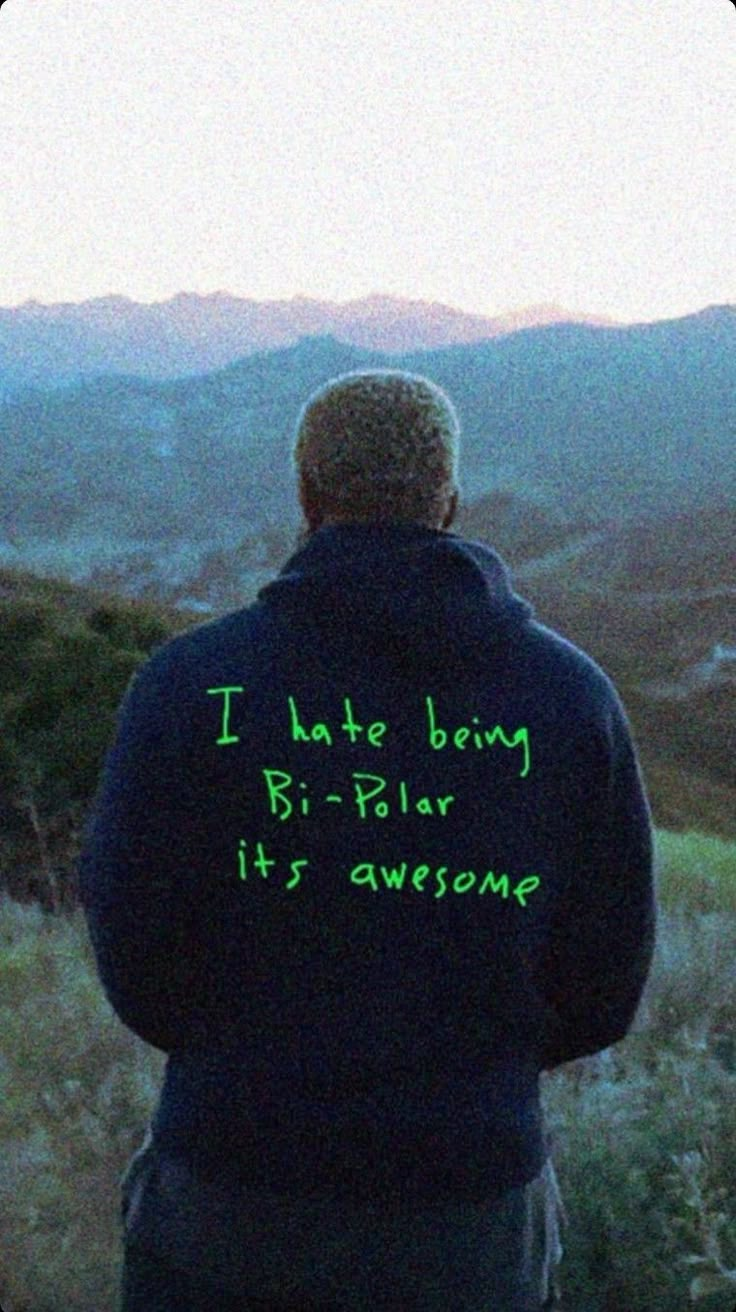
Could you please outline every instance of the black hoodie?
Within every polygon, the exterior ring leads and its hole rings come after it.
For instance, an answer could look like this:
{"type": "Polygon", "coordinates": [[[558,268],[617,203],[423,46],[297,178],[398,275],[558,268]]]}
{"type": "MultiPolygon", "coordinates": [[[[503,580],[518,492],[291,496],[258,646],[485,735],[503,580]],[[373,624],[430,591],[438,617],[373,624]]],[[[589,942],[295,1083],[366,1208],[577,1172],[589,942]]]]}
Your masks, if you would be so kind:
{"type": "Polygon", "coordinates": [[[204,1178],[249,1182],[294,1195],[482,1200],[537,1176],[549,1151],[539,1105],[539,1072],[620,1041],[633,1021],[652,960],[655,925],[651,818],[628,721],[612,682],[589,656],[535,619],[531,605],[512,592],[506,567],[492,549],[449,533],[401,523],[325,525],[312,535],[249,607],[166,642],[137,674],[126,695],[86,836],[80,868],[83,900],[103,986],[122,1021],[170,1057],[153,1127],[155,1143],[186,1158],[204,1178]]]}

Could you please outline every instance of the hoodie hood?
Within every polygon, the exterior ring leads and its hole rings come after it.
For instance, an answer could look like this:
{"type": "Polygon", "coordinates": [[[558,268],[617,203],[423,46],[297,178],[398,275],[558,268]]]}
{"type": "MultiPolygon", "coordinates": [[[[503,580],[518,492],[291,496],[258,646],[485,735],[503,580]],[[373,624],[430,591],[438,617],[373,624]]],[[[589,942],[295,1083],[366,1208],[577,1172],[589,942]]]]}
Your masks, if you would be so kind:
{"type": "Polygon", "coordinates": [[[465,540],[454,533],[403,523],[339,524],[322,526],[290,557],[277,577],[259,591],[258,599],[288,615],[290,623],[308,624],[321,640],[344,653],[352,649],[380,652],[381,656],[432,665],[445,661],[449,648],[473,649],[507,637],[534,616],[532,604],[513,593],[508,568],[496,552],[482,542],[465,540]]]}

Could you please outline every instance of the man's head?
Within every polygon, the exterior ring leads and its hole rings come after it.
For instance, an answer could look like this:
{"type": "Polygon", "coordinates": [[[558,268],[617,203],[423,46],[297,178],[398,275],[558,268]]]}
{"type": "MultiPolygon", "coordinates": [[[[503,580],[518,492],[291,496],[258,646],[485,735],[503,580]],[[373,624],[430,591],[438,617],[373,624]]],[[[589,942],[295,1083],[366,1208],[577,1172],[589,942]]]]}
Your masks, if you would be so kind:
{"type": "Polygon", "coordinates": [[[329,381],[310,397],[300,412],[293,458],[299,481],[299,499],[312,532],[322,524],[344,521],[410,521],[433,529],[448,528],[456,512],[458,493],[459,421],[451,401],[438,386],[422,376],[395,370],[348,373],[329,381]]]}

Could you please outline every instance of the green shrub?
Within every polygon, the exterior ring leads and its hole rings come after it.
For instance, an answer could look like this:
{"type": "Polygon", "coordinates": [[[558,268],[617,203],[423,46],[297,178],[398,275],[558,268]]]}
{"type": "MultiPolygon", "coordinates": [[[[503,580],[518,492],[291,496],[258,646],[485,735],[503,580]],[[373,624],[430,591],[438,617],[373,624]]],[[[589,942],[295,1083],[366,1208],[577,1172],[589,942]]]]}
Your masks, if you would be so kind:
{"type": "Polygon", "coordinates": [[[736,914],[736,872],[734,858],[734,843],[713,835],[695,832],[677,833],[657,829],[657,853],[660,902],[667,907],[702,912],[718,910],[736,914]]]}
{"type": "Polygon", "coordinates": [[[145,608],[121,601],[115,604],[100,605],[87,615],[86,622],[92,631],[106,637],[114,647],[149,653],[169,636],[169,628],[165,622],[145,608]]]}
{"type": "Polygon", "coordinates": [[[52,872],[56,864],[67,866],[75,859],[75,832],[95,793],[104,757],[113,737],[117,710],[131,678],[151,650],[169,636],[170,629],[154,607],[120,601],[93,606],[87,617],[80,613],[80,598],[72,591],[69,597],[62,590],[57,598],[33,594],[0,601],[0,828],[3,837],[0,882],[20,896],[45,887],[52,905],[57,901],[52,872]],[[41,871],[32,881],[12,868],[14,850],[23,866],[29,845],[35,850],[41,871]]]}

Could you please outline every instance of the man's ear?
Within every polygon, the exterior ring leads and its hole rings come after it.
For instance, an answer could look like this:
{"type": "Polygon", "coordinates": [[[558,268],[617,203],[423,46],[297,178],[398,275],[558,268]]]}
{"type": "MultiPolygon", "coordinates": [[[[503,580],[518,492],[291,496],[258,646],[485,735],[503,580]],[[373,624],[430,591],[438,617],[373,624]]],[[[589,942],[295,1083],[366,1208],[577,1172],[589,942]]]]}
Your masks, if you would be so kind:
{"type": "Polygon", "coordinates": [[[442,523],[442,529],[445,530],[449,528],[455,519],[458,507],[459,497],[458,489],[455,489],[451,496],[447,511],[442,523]]]}
{"type": "Polygon", "coordinates": [[[323,515],[317,504],[317,500],[313,486],[307,473],[303,472],[299,480],[299,500],[310,531],[315,531],[322,522],[323,515]]]}

